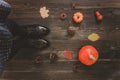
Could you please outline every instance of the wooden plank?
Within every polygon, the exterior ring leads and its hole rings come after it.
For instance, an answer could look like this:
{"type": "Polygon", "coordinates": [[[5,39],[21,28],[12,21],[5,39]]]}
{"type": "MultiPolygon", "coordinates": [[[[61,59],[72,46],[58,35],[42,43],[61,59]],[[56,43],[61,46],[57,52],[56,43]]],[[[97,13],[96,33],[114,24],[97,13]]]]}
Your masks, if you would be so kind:
{"type": "Polygon", "coordinates": [[[5,72],[41,72],[42,70],[45,71],[53,71],[55,72],[56,70],[61,71],[59,70],[65,71],[69,71],[73,70],[74,65],[75,66],[78,66],[78,71],[83,70],[89,70],[87,71],[91,70],[95,70],[96,73],[96,70],[100,70],[104,69],[111,70],[115,70],[119,69],[120,64],[118,64],[120,61],[120,60],[114,60],[116,61],[112,60],[108,60],[108,62],[106,58],[106,60],[100,59],[99,60],[96,64],[90,67],[85,66],[78,61],[76,61],[78,60],[74,61],[70,60],[72,61],[66,60],[57,60],[57,62],[56,62],[52,64],[51,64],[49,60],[44,60],[44,58],[41,64],[36,64],[33,59],[31,60],[18,60],[9,62],[9,63],[6,67],[5,72]]]}
{"type": "Polygon", "coordinates": [[[86,0],[80,0],[82,1],[77,0],[73,1],[75,0],[65,0],[67,1],[61,0],[56,0],[58,1],[54,0],[50,0],[52,1],[46,0],[34,0],[36,1],[26,0],[22,1],[18,0],[9,0],[11,1],[8,0],[8,2],[15,5],[19,3],[19,4],[23,3],[27,3],[25,2],[30,3],[35,5],[39,5],[41,3],[44,5],[49,3],[52,4],[52,3],[57,4],[64,4],[62,5],[66,4],[65,5],[69,4],[69,5],[73,3],[76,3],[81,4],[82,7],[83,5],[86,6],[94,6],[94,5],[103,7],[107,5],[110,6],[116,6],[120,7],[119,2],[120,4],[120,1],[118,0],[113,0],[115,1],[111,0],[100,1],[96,0],[98,1],[90,0],[92,1],[86,0]]]}

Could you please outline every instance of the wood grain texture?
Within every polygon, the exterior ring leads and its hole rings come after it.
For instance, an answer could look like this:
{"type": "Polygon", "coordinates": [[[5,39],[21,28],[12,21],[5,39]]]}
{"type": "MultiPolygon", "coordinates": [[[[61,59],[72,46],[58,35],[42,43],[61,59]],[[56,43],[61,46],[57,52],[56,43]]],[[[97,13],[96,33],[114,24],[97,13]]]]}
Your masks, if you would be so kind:
{"type": "Polygon", "coordinates": [[[9,19],[11,19],[17,22],[22,27],[23,25],[40,24],[50,28],[51,32],[48,36],[44,37],[49,40],[51,42],[51,46],[47,49],[43,50],[36,49],[26,48],[21,49],[13,59],[7,64],[3,75],[1,80],[119,80],[120,78],[120,25],[120,0],[5,0],[8,2],[12,5],[13,10],[9,17],[9,19]],[[98,62],[94,65],[90,67],[87,67],[78,62],[77,57],[78,50],[83,46],[88,44],[90,44],[96,47],[100,54],[100,56],[98,62]],[[74,12],[77,12],[75,11],[80,11],[84,14],[85,18],[83,22],[80,24],[74,24],[71,18],[74,12]],[[51,11],[49,12],[50,16],[48,18],[44,19],[41,18],[39,11],[40,7],[42,7],[45,6],[51,11]],[[99,10],[103,15],[104,16],[104,20],[100,24],[96,23],[96,21],[94,15],[94,10],[99,10]],[[71,60],[67,60],[62,56],[63,52],[66,48],[73,52],[73,59],[71,60]],[[76,32],[75,36],[71,38],[67,36],[67,35],[66,31],[69,26],[73,26],[76,27],[76,32]],[[87,36],[92,33],[96,33],[100,35],[100,40],[96,41],[97,42],[92,42],[87,39],[87,36]],[[57,54],[59,58],[58,59],[55,63],[51,64],[50,65],[49,55],[51,51],[57,54]],[[43,62],[37,66],[34,62],[35,57],[39,55],[43,57],[42,58],[43,62]],[[63,21],[59,19],[61,13],[66,13],[67,15],[67,19],[63,21]],[[73,4],[77,5],[79,8],[75,9],[71,8],[73,4]],[[73,69],[77,67],[77,71],[73,69]],[[54,48],[54,50],[51,49],[54,48]]]}

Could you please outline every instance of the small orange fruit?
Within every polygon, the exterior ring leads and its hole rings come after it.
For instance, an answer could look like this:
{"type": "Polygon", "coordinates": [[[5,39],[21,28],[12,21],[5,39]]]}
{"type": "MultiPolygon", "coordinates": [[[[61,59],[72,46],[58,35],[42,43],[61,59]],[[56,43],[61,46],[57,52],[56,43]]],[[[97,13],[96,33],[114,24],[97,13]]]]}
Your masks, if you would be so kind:
{"type": "Polygon", "coordinates": [[[103,18],[102,14],[98,11],[96,11],[95,14],[98,21],[104,20],[103,19],[103,18]]]}

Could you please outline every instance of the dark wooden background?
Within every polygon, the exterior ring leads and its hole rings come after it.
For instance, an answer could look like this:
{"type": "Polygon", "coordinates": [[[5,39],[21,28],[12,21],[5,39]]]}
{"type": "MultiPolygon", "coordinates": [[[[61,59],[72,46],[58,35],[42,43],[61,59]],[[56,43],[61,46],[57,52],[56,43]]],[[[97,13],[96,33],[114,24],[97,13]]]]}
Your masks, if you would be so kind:
{"type": "Polygon", "coordinates": [[[44,39],[48,39],[51,43],[51,46],[47,49],[43,50],[24,48],[20,50],[17,54],[7,65],[2,78],[1,80],[120,80],[120,0],[5,0],[8,2],[12,5],[13,10],[9,18],[15,20],[19,25],[23,25],[40,24],[50,28],[52,32],[44,39]],[[90,67],[87,67],[81,64],[77,59],[77,54],[79,50],[82,46],[87,44],[90,44],[94,46],[99,50],[100,56],[98,62],[94,65],[90,67]],[[75,11],[80,11],[84,14],[85,18],[83,22],[82,23],[77,25],[73,23],[71,19],[72,15],[75,11]],[[40,7],[42,7],[45,6],[51,11],[49,12],[50,16],[48,18],[44,19],[41,18],[39,11],[40,7]],[[95,20],[94,14],[94,10],[100,10],[104,17],[104,19],[101,24],[97,24],[95,20]],[[66,31],[68,26],[75,26],[77,30],[76,29],[76,34],[75,36],[71,38],[66,36],[66,31]],[[93,42],[89,41],[87,38],[88,35],[93,32],[99,34],[100,36],[100,40],[93,42]],[[73,59],[71,60],[65,60],[62,54],[65,49],[67,49],[73,52],[73,59]],[[49,60],[49,55],[51,51],[57,54],[59,58],[58,59],[56,63],[51,64],[49,60]],[[42,63],[38,65],[37,66],[34,62],[35,57],[39,55],[42,56],[42,63]],[[65,13],[68,15],[67,19],[63,21],[59,19],[59,17],[61,13],[65,13]],[[80,9],[72,9],[72,5],[73,3],[79,5],[80,9]],[[77,70],[74,70],[74,67],[77,67],[77,70]]]}

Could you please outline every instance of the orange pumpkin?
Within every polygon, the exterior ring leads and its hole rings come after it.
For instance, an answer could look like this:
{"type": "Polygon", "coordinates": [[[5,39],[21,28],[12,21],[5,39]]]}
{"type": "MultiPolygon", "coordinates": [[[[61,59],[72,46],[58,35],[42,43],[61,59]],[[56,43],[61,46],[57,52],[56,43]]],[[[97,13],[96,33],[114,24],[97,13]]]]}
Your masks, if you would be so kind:
{"type": "Polygon", "coordinates": [[[79,52],[78,57],[79,61],[85,65],[90,66],[94,64],[94,62],[95,64],[98,59],[99,55],[99,54],[97,50],[92,46],[91,45],[87,45],[83,47],[82,47],[79,52]]]}
{"type": "Polygon", "coordinates": [[[84,17],[82,13],[81,12],[77,12],[73,14],[73,21],[77,23],[81,23],[82,22],[84,17]]]}

